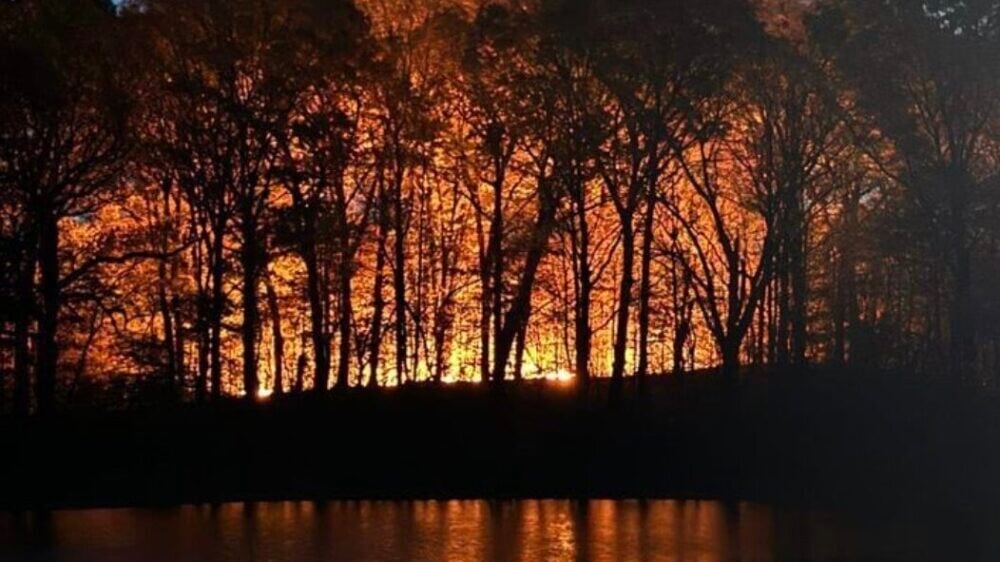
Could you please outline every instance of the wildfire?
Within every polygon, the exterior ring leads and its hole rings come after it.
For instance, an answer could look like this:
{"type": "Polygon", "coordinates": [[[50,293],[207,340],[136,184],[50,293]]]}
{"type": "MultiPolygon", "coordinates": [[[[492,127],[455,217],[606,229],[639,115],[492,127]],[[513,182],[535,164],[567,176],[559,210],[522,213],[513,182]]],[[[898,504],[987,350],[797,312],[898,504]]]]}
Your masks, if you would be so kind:
{"type": "Polygon", "coordinates": [[[558,369],[554,371],[543,373],[542,376],[545,380],[554,382],[567,383],[574,380],[574,375],[570,372],[564,369],[558,369]]]}

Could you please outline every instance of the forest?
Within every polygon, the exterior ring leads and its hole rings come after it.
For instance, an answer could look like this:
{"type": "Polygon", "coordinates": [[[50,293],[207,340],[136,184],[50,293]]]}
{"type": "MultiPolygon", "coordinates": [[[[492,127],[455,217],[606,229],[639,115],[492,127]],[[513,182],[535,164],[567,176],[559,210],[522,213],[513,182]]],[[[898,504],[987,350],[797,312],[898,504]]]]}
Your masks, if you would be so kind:
{"type": "Polygon", "coordinates": [[[344,392],[348,389],[545,379],[562,386],[714,372],[733,382],[750,373],[806,374],[810,368],[896,372],[913,381],[994,390],[1000,383],[1000,7],[996,0],[328,0],[8,0],[0,3],[0,413],[23,417],[79,409],[126,410],[149,405],[278,400],[281,395],[344,392]]]}

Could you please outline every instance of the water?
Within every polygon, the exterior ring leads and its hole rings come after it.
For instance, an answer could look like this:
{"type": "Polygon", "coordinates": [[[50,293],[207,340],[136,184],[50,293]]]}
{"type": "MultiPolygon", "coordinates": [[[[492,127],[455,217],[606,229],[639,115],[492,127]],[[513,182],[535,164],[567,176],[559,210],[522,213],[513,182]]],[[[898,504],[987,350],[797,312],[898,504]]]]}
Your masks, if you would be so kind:
{"type": "Polygon", "coordinates": [[[110,509],[57,511],[49,513],[0,514],[0,560],[153,562],[162,561],[253,561],[286,562],[375,560],[380,561],[524,561],[545,560],[640,561],[897,560],[995,560],[995,534],[986,526],[954,523],[946,533],[941,526],[922,526],[887,517],[851,518],[827,514],[779,509],[751,503],[730,504],[708,501],[595,501],[528,500],[520,501],[379,501],[240,503],[156,509],[110,509]]]}

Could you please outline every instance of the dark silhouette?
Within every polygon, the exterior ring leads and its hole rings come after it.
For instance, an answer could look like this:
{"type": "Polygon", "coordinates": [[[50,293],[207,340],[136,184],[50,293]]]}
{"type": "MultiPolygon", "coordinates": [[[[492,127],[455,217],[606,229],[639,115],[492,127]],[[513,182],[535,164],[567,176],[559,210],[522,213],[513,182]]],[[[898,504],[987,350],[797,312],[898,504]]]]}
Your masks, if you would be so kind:
{"type": "Polygon", "coordinates": [[[707,495],[842,502],[874,494],[890,503],[910,494],[951,505],[954,491],[996,499],[985,473],[998,468],[994,442],[1000,369],[1000,6],[996,0],[935,1],[577,0],[410,2],[362,0],[15,0],[0,3],[0,451],[0,507],[297,496],[707,495]]]}

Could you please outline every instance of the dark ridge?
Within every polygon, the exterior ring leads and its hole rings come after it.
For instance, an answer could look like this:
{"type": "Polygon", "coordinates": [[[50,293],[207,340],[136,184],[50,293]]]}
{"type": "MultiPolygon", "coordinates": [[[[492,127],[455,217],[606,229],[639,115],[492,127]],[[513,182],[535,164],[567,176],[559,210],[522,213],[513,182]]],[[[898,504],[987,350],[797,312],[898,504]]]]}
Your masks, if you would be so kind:
{"type": "Polygon", "coordinates": [[[359,389],[317,397],[288,397],[254,405],[234,401],[211,406],[183,406],[175,410],[63,415],[46,419],[6,420],[0,426],[0,507],[7,509],[94,506],[154,505],[239,500],[354,498],[652,497],[741,499],[835,507],[854,505],[970,509],[998,505],[1000,464],[1000,409],[995,398],[977,390],[924,382],[912,385],[902,376],[816,371],[746,376],[734,384],[713,375],[651,377],[643,383],[594,380],[585,389],[571,383],[521,383],[502,386],[456,385],[441,387],[419,385],[374,391],[359,389]]]}

